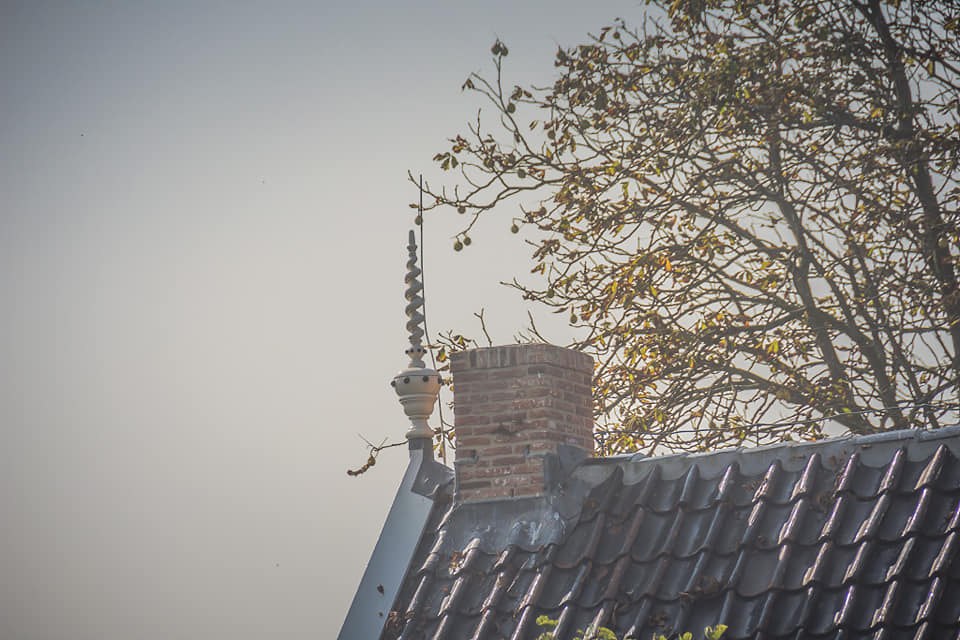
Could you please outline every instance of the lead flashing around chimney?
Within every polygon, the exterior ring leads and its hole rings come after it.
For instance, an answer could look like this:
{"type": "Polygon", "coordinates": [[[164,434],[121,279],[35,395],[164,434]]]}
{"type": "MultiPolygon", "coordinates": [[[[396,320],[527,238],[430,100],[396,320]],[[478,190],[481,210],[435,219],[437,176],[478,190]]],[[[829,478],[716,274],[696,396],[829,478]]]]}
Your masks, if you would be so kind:
{"type": "Polygon", "coordinates": [[[547,454],[544,458],[544,484],[547,491],[553,491],[561,487],[579,465],[590,457],[590,453],[579,447],[565,444],[559,444],[556,454],[547,454]]]}
{"type": "Polygon", "coordinates": [[[429,444],[410,440],[410,462],[400,484],[377,543],[366,568],[338,637],[339,640],[367,640],[379,638],[418,544],[434,503],[433,498],[437,488],[453,480],[453,472],[433,459],[429,444]]]}

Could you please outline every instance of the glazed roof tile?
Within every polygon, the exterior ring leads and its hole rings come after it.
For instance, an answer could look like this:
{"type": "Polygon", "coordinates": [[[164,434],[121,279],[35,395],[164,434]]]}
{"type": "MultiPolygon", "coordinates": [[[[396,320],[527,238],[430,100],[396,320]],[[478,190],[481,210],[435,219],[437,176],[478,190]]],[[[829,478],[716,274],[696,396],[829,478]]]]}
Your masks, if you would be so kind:
{"type": "Polygon", "coordinates": [[[382,636],[386,640],[529,639],[540,634],[535,619],[543,614],[558,620],[556,638],[572,638],[577,630],[608,626],[621,637],[642,639],[725,623],[729,639],[873,638],[960,638],[960,430],[909,431],[807,444],[656,458],[620,457],[585,461],[547,498],[458,504],[440,495],[382,636]]]}

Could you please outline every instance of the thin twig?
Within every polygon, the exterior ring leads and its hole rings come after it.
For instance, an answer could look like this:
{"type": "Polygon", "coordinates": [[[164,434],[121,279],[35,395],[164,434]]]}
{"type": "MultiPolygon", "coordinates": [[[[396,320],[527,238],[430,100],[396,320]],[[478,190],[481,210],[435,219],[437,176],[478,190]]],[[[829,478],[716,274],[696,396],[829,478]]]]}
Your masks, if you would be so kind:
{"type": "Polygon", "coordinates": [[[489,348],[493,346],[491,337],[490,336],[485,325],[484,314],[484,310],[482,307],[479,313],[474,312],[474,316],[478,318],[480,322],[482,331],[488,343],[489,348]]]}
{"type": "Polygon", "coordinates": [[[366,443],[369,448],[369,455],[367,461],[360,467],[356,469],[349,469],[345,472],[350,476],[359,476],[367,471],[376,464],[376,457],[382,450],[394,447],[406,445],[406,441],[387,444],[385,439],[378,445],[374,445],[361,435],[357,435],[366,443]]]}

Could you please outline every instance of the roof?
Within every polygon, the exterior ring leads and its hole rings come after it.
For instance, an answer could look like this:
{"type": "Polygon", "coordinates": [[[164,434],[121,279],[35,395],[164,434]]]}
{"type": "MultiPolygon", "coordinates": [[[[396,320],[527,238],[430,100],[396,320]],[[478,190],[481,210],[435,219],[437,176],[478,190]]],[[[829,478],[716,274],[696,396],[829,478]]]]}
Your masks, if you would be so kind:
{"type": "Polygon", "coordinates": [[[721,623],[729,625],[725,638],[960,638],[960,463],[960,428],[901,432],[690,455],[590,459],[576,463],[546,497],[457,504],[452,499],[452,482],[441,484],[434,494],[434,505],[380,637],[386,639],[524,639],[537,637],[536,619],[541,613],[559,621],[556,638],[572,638],[577,630],[606,626],[623,638],[649,639],[653,633],[670,634],[721,623]]]}

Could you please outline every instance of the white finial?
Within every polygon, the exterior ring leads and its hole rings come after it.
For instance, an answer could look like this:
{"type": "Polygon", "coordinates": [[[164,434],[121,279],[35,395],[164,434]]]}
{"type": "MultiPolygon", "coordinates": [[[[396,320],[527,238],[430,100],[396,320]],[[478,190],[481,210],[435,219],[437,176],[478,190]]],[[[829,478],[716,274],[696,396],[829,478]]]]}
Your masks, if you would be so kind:
{"type": "Polygon", "coordinates": [[[426,350],[422,344],[424,316],[421,312],[424,300],[420,295],[424,287],[419,279],[421,271],[417,266],[417,249],[415,233],[412,229],[409,234],[407,270],[405,278],[406,288],[405,297],[408,302],[405,310],[408,319],[406,326],[409,333],[410,346],[405,352],[410,359],[408,367],[396,375],[391,382],[412,425],[406,434],[408,440],[423,438],[432,439],[433,433],[427,422],[432,412],[440,390],[441,378],[435,370],[426,367],[423,360],[426,350]]]}
{"type": "Polygon", "coordinates": [[[424,316],[420,311],[423,306],[423,299],[420,294],[423,288],[419,278],[422,272],[417,266],[417,246],[414,230],[409,230],[409,236],[407,270],[405,281],[407,288],[404,296],[408,302],[405,311],[408,320],[406,326],[409,333],[410,348],[404,352],[410,357],[410,367],[422,368],[425,366],[422,359],[425,352],[422,342],[424,332],[421,326],[424,320],[424,316]]]}

